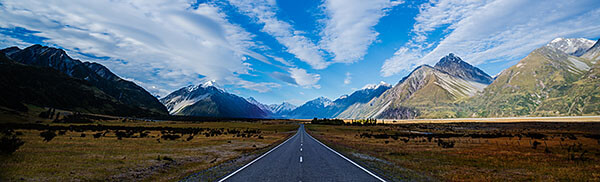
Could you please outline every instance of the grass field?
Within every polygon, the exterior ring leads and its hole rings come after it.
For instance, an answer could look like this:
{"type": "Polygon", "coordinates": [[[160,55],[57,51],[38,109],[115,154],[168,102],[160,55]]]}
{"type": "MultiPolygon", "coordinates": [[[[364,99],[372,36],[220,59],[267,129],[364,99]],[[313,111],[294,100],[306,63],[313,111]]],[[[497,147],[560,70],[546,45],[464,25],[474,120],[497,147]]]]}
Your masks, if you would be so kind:
{"type": "Polygon", "coordinates": [[[3,128],[14,128],[14,133],[26,143],[11,155],[0,155],[0,181],[155,181],[176,181],[195,172],[201,171],[244,154],[260,150],[282,141],[294,132],[298,125],[290,121],[230,122],[202,122],[198,123],[182,122],[152,122],[116,119],[99,121],[91,124],[65,124],[49,123],[43,119],[41,124],[30,124],[43,129],[34,129],[19,125],[11,125],[4,123],[3,128]],[[48,141],[44,141],[40,134],[47,131],[54,132],[57,136],[48,141]],[[121,130],[105,129],[111,128],[125,127],[121,130]],[[99,129],[90,129],[99,125],[103,126],[99,129]]]}
{"type": "Polygon", "coordinates": [[[600,122],[516,122],[460,122],[420,123],[368,126],[322,125],[307,124],[306,127],[312,135],[353,159],[372,169],[377,173],[393,181],[398,181],[407,179],[421,181],[581,181],[600,181],[600,122]]]}

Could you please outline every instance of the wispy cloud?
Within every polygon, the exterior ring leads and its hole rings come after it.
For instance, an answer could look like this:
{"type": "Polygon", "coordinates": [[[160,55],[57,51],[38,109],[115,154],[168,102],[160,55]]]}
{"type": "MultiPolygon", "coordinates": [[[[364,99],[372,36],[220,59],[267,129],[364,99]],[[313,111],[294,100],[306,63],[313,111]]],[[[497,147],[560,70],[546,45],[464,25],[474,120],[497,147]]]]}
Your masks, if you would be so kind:
{"type": "MultiPolygon", "coordinates": [[[[46,44],[63,47],[73,52],[80,52],[90,55],[111,57],[107,60],[98,60],[122,76],[132,78],[150,90],[173,90],[189,83],[196,83],[201,79],[221,80],[228,84],[227,80],[248,73],[248,67],[244,64],[245,56],[250,56],[260,60],[267,58],[250,50],[256,45],[252,40],[253,36],[238,25],[229,22],[219,8],[210,4],[200,4],[197,9],[190,8],[189,2],[181,0],[171,1],[146,0],[142,1],[110,1],[106,0],[90,1],[64,1],[56,0],[42,1],[19,0],[17,1],[3,1],[0,10],[0,27],[9,29],[18,27],[37,32],[35,36],[44,37],[46,44]]],[[[81,57],[88,60],[91,58],[81,57]]]]}
{"type": "Polygon", "coordinates": [[[374,30],[374,27],[390,8],[404,2],[400,1],[380,0],[326,0],[323,5],[327,18],[323,20],[325,23],[325,27],[322,33],[322,38],[320,42],[321,47],[334,55],[333,62],[351,63],[362,59],[367,52],[368,47],[376,40],[379,33],[374,30]]]}
{"type": "Polygon", "coordinates": [[[344,84],[347,85],[351,83],[351,78],[352,80],[351,74],[352,73],[348,72],[347,71],[346,76],[344,80],[344,84]]]}
{"type": "Polygon", "coordinates": [[[561,1],[557,0],[547,1],[500,0],[483,3],[477,1],[464,3],[441,0],[429,5],[422,6],[413,30],[416,38],[400,48],[391,58],[387,59],[382,67],[381,74],[385,76],[391,76],[404,70],[408,70],[422,64],[432,64],[448,53],[453,52],[463,56],[464,60],[474,64],[479,64],[499,60],[509,61],[523,57],[534,49],[543,45],[557,37],[596,37],[600,28],[600,8],[597,1],[561,1]],[[450,32],[440,40],[431,40],[427,39],[428,31],[441,30],[450,32]],[[455,6],[461,7],[454,11],[455,6]]]}
{"type": "Polygon", "coordinates": [[[317,84],[320,79],[321,78],[319,74],[315,74],[307,73],[307,71],[303,69],[299,68],[290,68],[289,71],[292,79],[293,78],[297,84],[298,85],[307,88],[315,88],[319,89],[320,85],[317,84]]]}
{"type": "Polygon", "coordinates": [[[306,37],[302,35],[302,32],[297,31],[287,22],[280,20],[276,17],[277,7],[274,0],[230,0],[229,2],[244,14],[254,19],[259,23],[263,25],[262,31],[274,37],[281,44],[286,47],[286,51],[294,55],[300,60],[309,64],[313,69],[325,69],[330,63],[325,61],[319,47],[306,37]]]}

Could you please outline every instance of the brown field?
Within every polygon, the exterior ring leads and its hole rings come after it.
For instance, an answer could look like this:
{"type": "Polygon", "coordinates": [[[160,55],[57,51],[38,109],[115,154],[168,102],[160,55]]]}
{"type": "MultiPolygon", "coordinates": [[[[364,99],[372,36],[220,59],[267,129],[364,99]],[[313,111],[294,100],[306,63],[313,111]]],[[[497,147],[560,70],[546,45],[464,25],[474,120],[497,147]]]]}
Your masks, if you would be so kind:
{"type": "Polygon", "coordinates": [[[511,122],[457,122],[423,123],[398,123],[390,125],[362,126],[334,125],[321,125],[307,124],[306,127],[313,136],[384,177],[393,181],[413,180],[418,181],[600,181],[600,122],[537,122],[533,121],[517,122],[511,118],[511,122]]]}
{"type": "Polygon", "coordinates": [[[142,133],[137,131],[132,135],[119,138],[115,133],[128,130],[78,130],[60,129],[53,131],[58,135],[48,142],[44,142],[40,134],[50,129],[22,129],[23,126],[10,126],[4,122],[4,128],[14,128],[14,132],[26,143],[11,155],[0,154],[0,181],[176,181],[196,172],[207,169],[245,154],[265,150],[271,146],[282,141],[294,132],[298,125],[290,121],[230,122],[202,122],[198,123],[182,122],[153,122],[116,119],[99,121],[92,124],[63,124],[49,123],[45,120],[40,121],[45,125],[56,127],[83,126],[88,125],[95,126],[99,124],[106,127],[134,127],[141,128],[142,133]],[[170,127],[172,130],[202,128],[201,132],[194,134],[171,132],[167,129],[157,129],[157,127],[170,127]],[[180,137],[173,140],[161,137],[176,135],[180,137]],[[239,131],[243,136],[226,132],[234,130],[239,131]],[[92,135],[99,133],[103,134],[97,138],[92,135]]]}

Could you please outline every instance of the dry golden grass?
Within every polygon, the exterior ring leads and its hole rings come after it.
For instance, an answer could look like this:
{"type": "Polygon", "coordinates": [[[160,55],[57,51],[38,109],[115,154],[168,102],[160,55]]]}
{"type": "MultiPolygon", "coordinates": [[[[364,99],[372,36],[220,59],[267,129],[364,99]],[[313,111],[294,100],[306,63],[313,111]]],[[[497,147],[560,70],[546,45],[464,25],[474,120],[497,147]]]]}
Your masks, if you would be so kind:
{"type": "Polygon", "coordinates": [[[544,123],[524,122],[522,123],[457,123],[435,124],[406,124],[370,126],[338,126],[312,125],[308,124],[306,128],[317,138],[344,153],[348,156],[372,168],[380,174],[393,180],[404,180],[408,179],[420,181],[440,180],[445,181],[600,181],[600,140],[595,138],[589,138],[591,134],[599,136],[600,132],[600,122],[582,123],[544,123]],[[424,133],[445,134],[454,134],[449,138],[442,138],[443,141],[455,141],[454,148],[443,148],[438,145],[435,137],[430,141],[424,133]],[[493,133],[509,134],[513,136],[486,138],[471,137],[467,134],[495,134],[493,133]],[[398,135],[397,139],[384,137],[374,138],[361,137],[361,134],[376,134],[398,135]],[[524,135],[530,133],[538,133],[547,136],[542,139],[533,139],[524,135]],[[534,150],[531,145],[536,141],[540,143],[534,150]],[[419,135],[408,136],[419,132],[424,132],[419,135]]]}
{"type": "MultiPolygon", "coordinates": [[[[222,162],[235,158],[245,153],[254,151],[269,146],[286,138],[296,129],[297,125],[288,121],[240,122],[209,122],[197,123],[175,122],[139,122],[127,123],[106,121],[100,124],[114,126],[136,126],[149,127],[162,126],[186,128],[198,127],[203,128],[248,129],[260,129],[262,138],[254,136],[249,138],[235,137],[231,134],[209,137],[199,134],[189,141],[185,141],[189,135],[185,135],[181,138],[174,140],[168,140],[160,139],[160,131],[150,131],[149,136],[142,138],[123,138],[119,141],[113,131],[102,137],[95,139],[92,135],[98,132],[86,131],[82,132],[68,131],[63,135],[59,135],[47,143],[43,141],[39,130],[19,129],[14,130],[24,134],[18,137],[27,142],[11,155],[0,155],[0,181],[120,181],[175,181],[193,173],[217,165],[222,162]],[[83,132],[87,137],[80,137],[83,132]]],[[[70,125],[68,124],[51,124],[55,125],[70,125]]]]}
{"type": "MultiPolygon", "coordinates": [[[[466,123],[475,122],[481,122],[500,123],[523,122],[600,122],[600,116],[571,116],[567,117],[515,117],[493,118],[458,118],[436,119],[381,119],[377,120],[377,123],[384,124],[400,124],[423,123],[451,123],[468,122],[466,123]]],[[[345,119],[344,122],[351,122],[351,119],[345,119]]]]}

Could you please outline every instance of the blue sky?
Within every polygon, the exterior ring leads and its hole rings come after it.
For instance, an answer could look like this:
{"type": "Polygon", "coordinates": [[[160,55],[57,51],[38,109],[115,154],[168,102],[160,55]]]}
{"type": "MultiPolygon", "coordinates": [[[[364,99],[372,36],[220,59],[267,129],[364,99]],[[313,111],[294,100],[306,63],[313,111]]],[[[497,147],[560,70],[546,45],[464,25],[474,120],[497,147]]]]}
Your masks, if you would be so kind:
{"type": "Polygon", "coordinates": [[[300,1],[278,0],[204,0],[200,1],[178,0],[97,0],[93,1],[59,0],[38,1],[30,0],[0,0],[0,48],[16,46],[23,48],[35,44],[64,48],[73,58],[101,63],[123,78],[134,81],[156,95],[164,96],[172,91],[191,84],[197,85],[209,80],[214,80],[228,91],[244,97],[251,96],[264,103],[271,104],[285,101],[297,104],[322,96],[334,99],[370,84],[385,82],[394,84],[420,64],[435,64],[441,57],[452,52],[491,75],[496,74],[514,64],[533,50],[558,37],[580,37],[596,40],[600,37],[600,0],[531,0],[483,0],[467,1],[445,0],[434,1],[346,0],[306,0],[300,1]]]}

